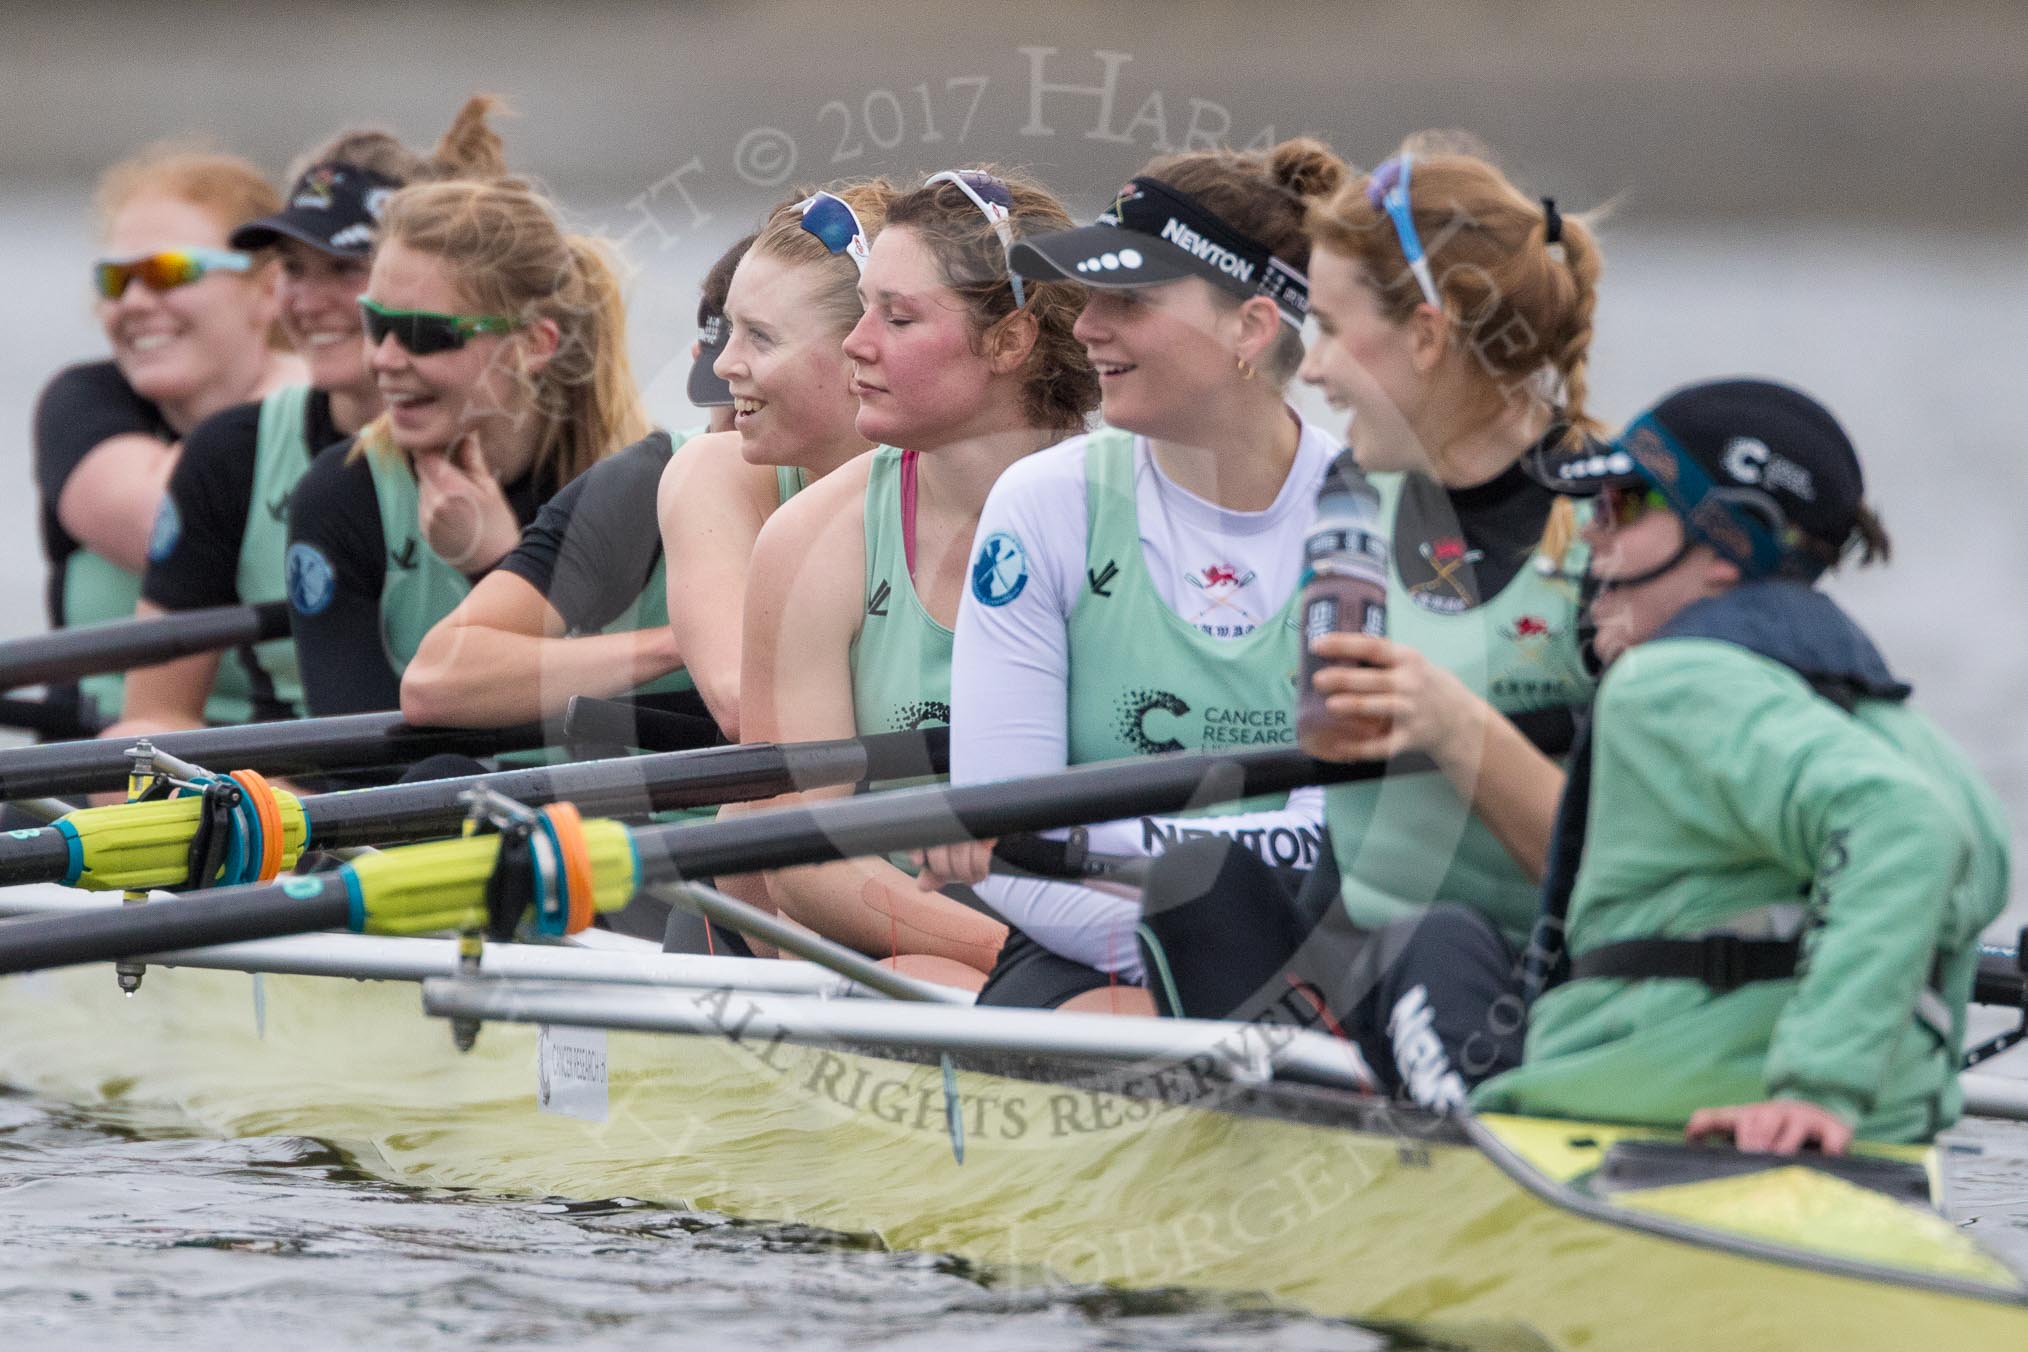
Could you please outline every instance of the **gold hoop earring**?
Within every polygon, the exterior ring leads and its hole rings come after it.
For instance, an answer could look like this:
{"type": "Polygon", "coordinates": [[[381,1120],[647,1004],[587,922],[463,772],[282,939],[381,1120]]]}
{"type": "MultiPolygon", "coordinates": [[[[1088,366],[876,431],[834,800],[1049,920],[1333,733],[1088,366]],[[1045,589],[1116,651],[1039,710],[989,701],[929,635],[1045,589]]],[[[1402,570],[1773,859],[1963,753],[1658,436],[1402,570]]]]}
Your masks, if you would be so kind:
{"type": "Polygon", "coordinates": [[[1236,357],[1236,367],[1242,379],[1250,381],[1256,377],[1257,371],[1242,357],[1236,357]]]}

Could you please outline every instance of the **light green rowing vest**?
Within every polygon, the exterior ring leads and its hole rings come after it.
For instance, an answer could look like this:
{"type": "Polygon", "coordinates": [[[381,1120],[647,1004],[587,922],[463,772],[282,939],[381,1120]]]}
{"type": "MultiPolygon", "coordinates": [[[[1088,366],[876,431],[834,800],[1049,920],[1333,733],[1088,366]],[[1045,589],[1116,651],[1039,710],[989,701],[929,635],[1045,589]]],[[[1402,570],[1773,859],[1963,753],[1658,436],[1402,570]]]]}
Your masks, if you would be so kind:
{"type": "MultiPolygon", "coordinates": [[[[308,385],[295,385],[278,390],[260,403],[251,494],[238,556],[235,584],[241,602],[248,605],[287,600],[286,567],[288,498],[317,448],[309,446],[305,433],[307,409],[312,392],[308,385]]],[[[241,723],[253,718],[253,684],[237,650],[224,654],[205,710],[211,723],[241,723]]],[[[271,683],[275,695],[295,717],[303,716],[303,697],[295,647],[291,639],[283,638],[256,645],[253,654],[271,683]]]]}
{"type": "MultiPolygon", "coordinates": [[[[65,559],[61,622],[64,628],[131,619],[140,595],[141,577],[80,546],[65,559]]],[[[81,693],[103,721],[118,718],[123,702],[123,676],[118,673],[104,673],[81,678],[78,683],[81,693]]]]}
{"type": "Polygon", "coordinates": [[[860,734],[909,730],[948,723],[953,632],[935,620],[920,601],[907,566],[901,496],[901,450],[884,445],[875,451],[863,502],[866,561],[864,618],[850,648],[855,727],[860,734]]]}
{"type": "MultiPolygon", "coordinates": [[[[1437,900],[1464,904],[1482,911],[1516,942],[1524,941],[1539,908],[1539,891],[1441,773],[1425,773],[1330,787],[1327,796],[1327,820],[1342,879],[1344,905],[1355,924],[1371,928],[1411,915],[1437,900]]],[[[1577,637],[1579,586],[1568,578],[1583,572],[1589,551],[1575,541],[1550,576],[1532,558],[1498,594],[1472,609],[1446,614],[1429,610],[1412,599],[1390,553],[1387,636],[1420,652],[1503,713],[1586,704],[1594,684],[1582,665],[1577,637]]],[[[1401,499],[1404,475],[1378,472],[1370,477],[1381,496],[1383,517],[1392,527],[1401,499]]]]}
{"type": "MultiPolygon", "coordinates": [[[[1237,638],[1214,638],[1169,609],[1148,573],[1142,549],[1134,489],[1135,437],[1107,427],[1086,437],[1088,532],[1086,582],[1068,620],[1068,761],[1072,765],[1178,751],[1235,751],[1295,743],[1294,677],[1299,663],[1298,591],[1252,632],[1237,638]]],[[[1211,808],[1205,816],[1269,810],[1286,805],[1286,795],[1211,808]]]]}
{"type": "Polygon", "coordinates": [[[424,541],[419,523],[419,488],[407,456],[397,451],[367,454],[382,526],[385,551],[385,570],[380,600],[381,635],[385,655],[396,675],[405,671],[430,629],[453,610],[471,590],[471,583],[460,570],[444,560],[424,541]]]}

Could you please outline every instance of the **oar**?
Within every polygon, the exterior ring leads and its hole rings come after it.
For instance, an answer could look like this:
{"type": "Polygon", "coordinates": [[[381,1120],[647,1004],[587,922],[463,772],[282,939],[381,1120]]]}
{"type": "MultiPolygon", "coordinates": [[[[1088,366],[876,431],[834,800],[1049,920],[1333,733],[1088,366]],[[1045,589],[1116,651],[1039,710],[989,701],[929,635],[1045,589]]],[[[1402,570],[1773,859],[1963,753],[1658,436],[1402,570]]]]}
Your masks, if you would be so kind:
{"type": "Polygon", "coordinates": [[[83,719],[84,711],[76,698],[63,698],[0,696],[0,726],[28,732],[43,740],[78,739],[96,735],[105,725],[95,719],[88,725],[83,719]]]}
{"type": "MultiPolygon", "coordinates": [[[[802,789],[910,778],[944,771],[949,731],[938,728],[808,743],[754,743],[558,765],[309,796],[300,799],[302,848],[338,850],[368,845],[394,845],[456,835],[469,812],[466,793],[479,785],[532,807],[567,799],[588,815],[629,814],[755,800],[802,789]]],[[[114,805],[73,811],[57,826],[0,833],[0,886],[59,881],[102,891],[184,886],[189,872],[188,853],[200,816],[196,798],[114,805]]]]}
{"type": "Polygon", "coordinates": [[[287,603],[271,602],[258,605],[226,606],[71,628],[9,642],[0,648],[0,690],[123,671],[183,657],[281,638],[290,634],[287,603]]]}
{"type": "MultiPolygon", "coordinates": [[[[1301,787],[1432,768],[1426,758],[1347,764],[1318,762],[1290,748],[1222,756],[1191,752],[1090,765],[1043,777],[955,787],[931,786],[756,813],[722,821],[625,829],[611,822],[588,822],[586,852],[594,862],[594,904],[603,911],[622,907],[642,884],[780,868],[1151,813],[1168,813],[1301,787]]],[[[486,925],[486,885],[498,856],[497,836],[399,847],[364,856],[333,871],[87,915],[18,920],[0,924],[0,972],[14,972],[331,928],[378,933],[424,933],[486,925]]]]}
{"type": "MultiPolygon", "coordinates": [[[[480,756],[544,746],[549,738],[541,724],[504,729],[426,728],[409,726],[396,711],[329,718],[242,725],[163,734],[150,739],[157,748],[192,763],[221,770],[250,769],[275,776],[410,763],[441,752],[480,756]]],[[[130,764],[123,740],[85,740],[0,749],[0,801],[124,789],[130,764]]]]}

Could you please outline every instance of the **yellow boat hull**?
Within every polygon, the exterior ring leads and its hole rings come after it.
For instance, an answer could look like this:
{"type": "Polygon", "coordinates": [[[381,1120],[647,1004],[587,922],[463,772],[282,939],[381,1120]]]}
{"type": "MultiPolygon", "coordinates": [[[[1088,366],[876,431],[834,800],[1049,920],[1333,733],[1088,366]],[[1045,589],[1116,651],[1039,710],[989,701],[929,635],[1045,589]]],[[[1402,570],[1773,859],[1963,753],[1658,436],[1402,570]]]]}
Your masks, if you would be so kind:
{"type": "MultiPolygon", "coordinates": [[[[539,1110],[534,1027],[488,1024],[472,1053],[456,1053],[443,1023],[422,1017],[414,985],[154,968],[136,998],[120,997],[108,968],[0,980],[0,1080],[87,1105],[157,1106],[219,1135],[303,1135],[337,1142],[373,1173],[412,1184],[591,1199],[621,1196],[878,1235],[890,1247],[954,1253],[989,1266],[1003,1283],[1033,1279],[1202,1288],[1365,1322],[1402,1323],[1479,1347],[1904,1349],[1943,1337],[1953,1349],[2028,1348],[2028,1304],[2020,1280],[1945,1221],[1810,1170],[1584,1201],[1575,1211],[1563,1184],[1583,1178],[1614,1133],[1565,1123],[1488,1118],[1476,1141],[1454,1124],[1309,1089],[1222,1090],[1169,1103],[1060,1082],[1060,1068],[956,1071],[965,1160],[956,1161],[939,1067],[838,1050],[644,1034],[606,1033],[603,1121],[539,1110]]],[[[671,992],[660,998],[722,1000],[736,1026],[738,995],[671,992]]]]}

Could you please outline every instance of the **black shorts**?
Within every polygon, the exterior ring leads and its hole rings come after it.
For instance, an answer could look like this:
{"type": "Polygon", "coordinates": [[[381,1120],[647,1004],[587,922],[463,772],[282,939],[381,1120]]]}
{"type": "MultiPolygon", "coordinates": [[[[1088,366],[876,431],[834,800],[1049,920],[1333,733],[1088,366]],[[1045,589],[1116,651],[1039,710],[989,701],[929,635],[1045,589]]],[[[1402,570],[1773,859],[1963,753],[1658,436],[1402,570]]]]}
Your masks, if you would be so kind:
{"type": "Polygon", "coordinates": [[[979,1006],[1054,1009],[1083,993],[1121,983],[1114,976],[1056,953],[1012,926],[994,967],[976,1000],[979,1006]]]}
{"type": "Polygon", "coordinates": [[[1292,888],[1250,853],[1222,839],[1180,843],[1155,862],[1144,893],[1143,948],[1158,1009],[1167,1015],[1270,1022],[1314,1029],[1356,1042],[1379,1086],[1434,1108],[1461,1105],[1470,1086],[1520,1062],[1525,1017],[1519,964],[1508,942],[1483,914],[1461,905],[1438,903],[1372,931],[1352,923],[1339,900],[1335,864],[1326,858],[1306,886],[1292,888]]]}

